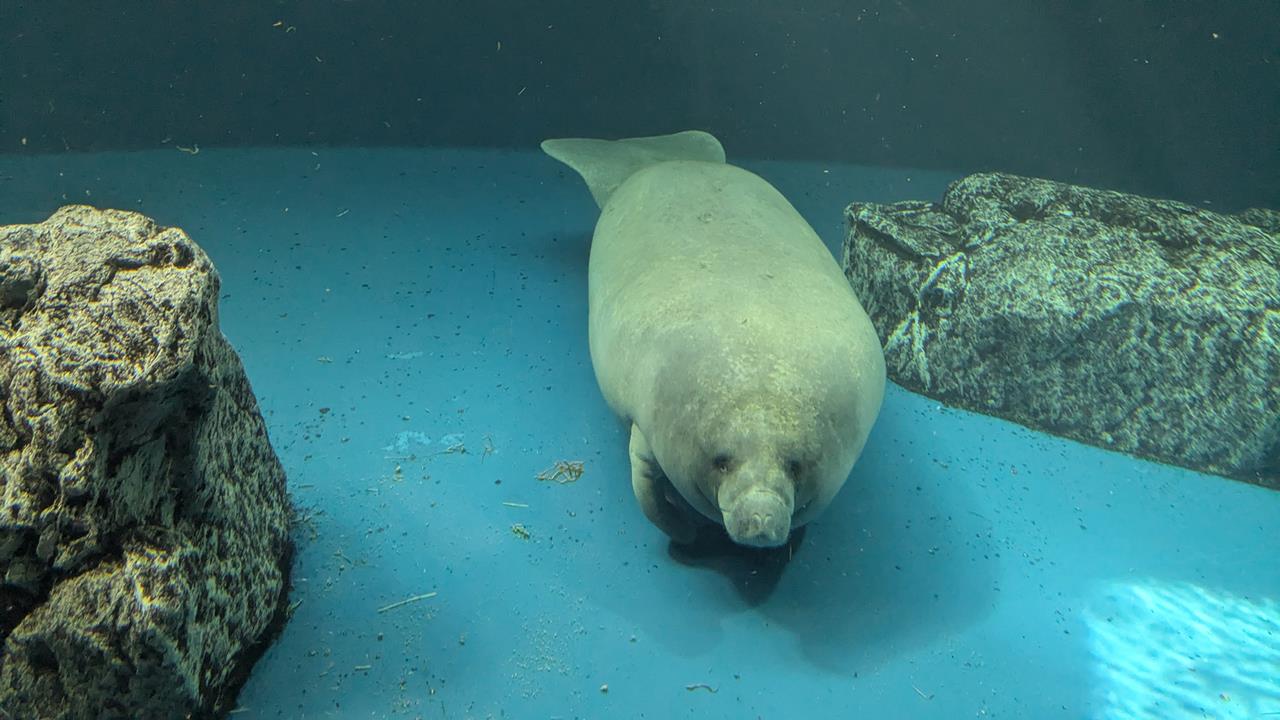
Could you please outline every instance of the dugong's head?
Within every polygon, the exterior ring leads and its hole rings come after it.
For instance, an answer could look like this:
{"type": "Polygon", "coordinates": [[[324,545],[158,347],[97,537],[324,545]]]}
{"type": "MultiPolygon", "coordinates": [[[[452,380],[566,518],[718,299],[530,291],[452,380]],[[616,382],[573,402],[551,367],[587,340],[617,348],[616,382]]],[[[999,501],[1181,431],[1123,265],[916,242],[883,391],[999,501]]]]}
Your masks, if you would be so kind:
{"type": "Polygon", "coordinates": [[[860,427],[856,382],[825,381],[810,375],[791,383],[775,367],[764,382],[758,373],[746,372],[747,383],[738,383],[723,374],[711,381],[701,372],[697,388],[680,392],[679,383],[668,384],[655,406],[650,440],[655,457],[674,487],[691,506],[710,519],[723,525],[735,544],[757,547],[776,547],[786,543],[792,530],[808,522],[825,508],[844,483],[866,439],[866,430],[860,427]]]}
{"type": "Polygon", "coordinates": [[[812,502],[812,484],[806,476],[806,466],[813,462],[813,458],[778,457],[777,449],[757,444],[744,443],[734,450],[721,450],[712,461],[712,470],[695,479],[695,483],[719,509],[721,521],[732,540],[741,545],[761,547],[776,547],[786,542],[794,525],[798,494],[800,506],[805,507],[812,502]]]}

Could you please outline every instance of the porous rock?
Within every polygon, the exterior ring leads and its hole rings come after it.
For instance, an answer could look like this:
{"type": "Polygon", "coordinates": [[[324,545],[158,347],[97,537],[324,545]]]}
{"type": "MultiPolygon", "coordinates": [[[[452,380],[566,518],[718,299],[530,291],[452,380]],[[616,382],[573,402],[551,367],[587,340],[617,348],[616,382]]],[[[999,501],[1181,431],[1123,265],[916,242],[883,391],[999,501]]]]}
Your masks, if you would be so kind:
{"type": "Polygon", "coordinates": [[[1229,216],[1175,202],[992,172],[965,177],[950,185],[940,203],[850,204],[843,260],[847,277],[869,313],[883,342],[890,377],[901,385],[956,406],[1001,417],[1041,430],[1138,456],[1280,488],[1280,213],[1260,208],[1229,216]]]}
{"type": "Polygon", "coordinates": [[[0,227],[0,570],[0,717],[65,719],[218,717],[228,711],[246,672],[283,616],[291,554],[285,479],[239,359],[217,324],[218,275],[206,254],[180,229],[162,227],[136,213],[68,205],[40,224],[0,227]]]}

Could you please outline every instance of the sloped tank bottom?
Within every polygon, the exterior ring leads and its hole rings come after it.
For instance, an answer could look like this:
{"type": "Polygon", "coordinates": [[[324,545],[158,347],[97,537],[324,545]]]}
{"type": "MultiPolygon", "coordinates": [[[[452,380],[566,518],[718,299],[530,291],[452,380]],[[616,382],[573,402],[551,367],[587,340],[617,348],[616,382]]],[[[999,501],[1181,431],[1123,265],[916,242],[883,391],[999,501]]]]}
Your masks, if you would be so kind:
{"type": "MultiPolygon", "coordinates": [[[[630,494],[625,429],[611,417],[594,384],[585,338],[586,260],[596,210],[579,179],[539,152],[305,149],[132,153],[0,159],[0,222],[35,222],[68,201],[138,210],[185,230],[212,255],[222,277],[221,326],[243,358],[301,512],[293,619],[257,666],[240,699],[239,718],[759,718],[829,717],[1242,718],[1280,712],[1280,568],[1274,553],[1280,493],[1127,458],[938,405],[892,386],[863,458],[834,506],[793,545],[773,554],[747,553],[711,539],[688,551],[673,550],[643,518],[630,494]],[[562,484],[545,478],[581,462],[581,476],[562,484]]],[[[743,163],[777,185],[835,248],[845,202],[939,198],[948,175],[810,164],[743,163]]]]}

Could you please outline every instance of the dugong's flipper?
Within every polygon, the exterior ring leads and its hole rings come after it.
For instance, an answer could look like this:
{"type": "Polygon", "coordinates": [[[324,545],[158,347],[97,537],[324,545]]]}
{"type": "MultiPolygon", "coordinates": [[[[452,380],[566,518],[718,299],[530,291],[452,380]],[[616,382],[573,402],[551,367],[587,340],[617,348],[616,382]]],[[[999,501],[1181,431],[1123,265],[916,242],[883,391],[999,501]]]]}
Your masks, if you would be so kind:
{"type": "Polygon", "coordinates": [[[540,146],[547,154],[571,167],[582,176],[599,207],[603,208],[608,198],[618,186],[635,172],[647,166],[664,161],[689,160],[722,163],[726,160],[723,148],[715,137],[703,131],[686,131],[667,135],[612,140],[579,138],[547,139],[540,146]]]}
{"type": "Polygon", "coordinates": [[[668,494],[676,494],[673,486],[654,460],[643,433],[633,424],[631,430],[629,450],[631,465],[633,491],[646,517],[674,541],[683,544],[692,543],[696,536],[696,528],[689,514],[682,508],[673,503],[668,494]]]}

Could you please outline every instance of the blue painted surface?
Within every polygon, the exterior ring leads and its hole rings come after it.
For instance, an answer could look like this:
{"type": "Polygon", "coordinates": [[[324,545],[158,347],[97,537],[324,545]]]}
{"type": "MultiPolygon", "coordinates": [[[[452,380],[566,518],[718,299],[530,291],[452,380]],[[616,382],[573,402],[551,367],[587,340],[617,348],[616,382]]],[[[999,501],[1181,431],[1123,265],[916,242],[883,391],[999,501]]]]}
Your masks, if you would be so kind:
{"type": "MultiPolygon", "coordinates": [[[[953,409],[890,386],[880,420],[845,490],[794,548],[763,556],[704,541],[694,552],[673,550],[641,515],[630,494],[625,435],[595,388],[586,346],[585,269],[595,208],[576,175],[537,153],[400,150],[250,150],[0,158],[0,223],[39,221],[65,201],[134,209],[186,230],[212,257],[222,275],[221,327],[243,357],[297,502],[308,511],[313,532],[301,531],[292,622],[256,667],[235,718],[1110,718],[1257,718],[1280,712],[1280,565],[1275,559],[1280,493],[1123,457],[953,409]],[[535,479],[558,461],[583,461],[579,481],[560,485],[535,479]],[[434,591],[433,596],[380,612],[391,603],[434,591]]],[[[774,163],[744,163],[778,185],[836,250],[848,200],[937,199],[948,178],[937,174],[774,163]]]]}

